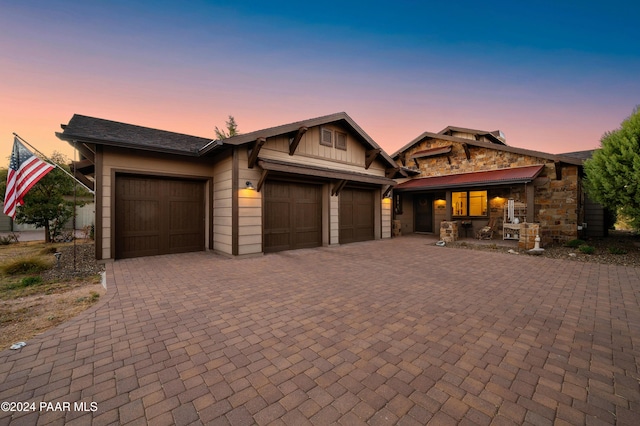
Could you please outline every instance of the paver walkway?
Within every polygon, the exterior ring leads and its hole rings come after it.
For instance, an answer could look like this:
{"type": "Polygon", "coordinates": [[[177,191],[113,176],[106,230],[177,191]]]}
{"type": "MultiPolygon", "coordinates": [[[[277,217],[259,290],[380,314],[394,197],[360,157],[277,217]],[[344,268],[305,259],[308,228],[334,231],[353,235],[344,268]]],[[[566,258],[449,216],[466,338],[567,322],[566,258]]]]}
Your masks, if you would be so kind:
{"type": "Polygon", "coordinates": [[[417,236],[282,253],[247,259],[227,259],[207,252],[118,261],[108,266],[108,293],[100,304],[75,319],[32,340],[21,351],[0,351],[0,401],[37,403],[35,411],[0,413],[0,424],[225,424],[238,425],[369,424],[373,425],[468,424],[637,424],[640,420],[640,269],[490,252],[435,247],[431,241],[417,236]]]}

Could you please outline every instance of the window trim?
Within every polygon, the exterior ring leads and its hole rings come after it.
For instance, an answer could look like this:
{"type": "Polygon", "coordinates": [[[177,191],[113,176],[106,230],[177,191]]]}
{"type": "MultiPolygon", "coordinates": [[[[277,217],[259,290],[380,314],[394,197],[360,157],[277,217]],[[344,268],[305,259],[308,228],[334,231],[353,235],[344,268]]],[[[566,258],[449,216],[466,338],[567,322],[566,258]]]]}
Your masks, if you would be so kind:
{"type": "Polygon", "coordinates": [[[473,218],[484,218],[489,217],[488,194],[488,190],[484,189],[473,189],[475,190],[459,191],[451,191],[452,197],[451,204],[451,208],[452,218],[466,218],[464,217],[473,218]],[[483,215],[470,215],[470,194],[473,192],[485,192],[485,204],[484,209],[486,213],[483,215]],[[454,204],[454,193],[466,193],[466,201],[464,214],[460,215],[456,215],[453,204],[454,204]]]}
{"type": "Polygon", "coordinates": [[[347,133],[338,131],[334,131],[335,147],[337,149],[343,150],[346,151],[347,149],[347,133]],[[339,143],[339,136],[343,136],[344,138],[344,145],[340,144],[339,143]]]}
{"type": "Polygon", "coordinates": [[[333,130],[330,129],[325,127],[320,127],[320,145],[330,147],[334,147],[334,142],[333,144],[334,139],[333,130]],[[330,140],[330,141],[325,142],[324,136],[326,131],[329,136],[330,140]]]}

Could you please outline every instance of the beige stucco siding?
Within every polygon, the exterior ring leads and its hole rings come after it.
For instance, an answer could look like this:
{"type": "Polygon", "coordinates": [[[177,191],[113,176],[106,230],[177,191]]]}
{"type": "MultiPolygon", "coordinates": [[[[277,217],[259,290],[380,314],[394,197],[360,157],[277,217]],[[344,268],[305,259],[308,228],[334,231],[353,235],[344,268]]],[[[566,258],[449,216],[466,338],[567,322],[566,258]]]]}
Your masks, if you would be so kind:
{"type": "MultiPolygon", "coordinates": [[[[116,148],[105,148],[102,157],[102,191],[101,195],[102,211],[102,259],[111,259],[113,254],[112,229],[114,225],[113,204],[112,196],[113,192],[113,179],[116,172],[125,173],[146,174],[173,177],[179,177],[208,178],[212,177],[212,168],[205,160],[148,153],[142,153],[135,151],[116,148]]],[[[209,235],[210,229],[209,190],[208,183],[205,192],[205,235],[209,235]]],[[[205,238],[205,247],[208,248],[208,238],[205,238]]]]}

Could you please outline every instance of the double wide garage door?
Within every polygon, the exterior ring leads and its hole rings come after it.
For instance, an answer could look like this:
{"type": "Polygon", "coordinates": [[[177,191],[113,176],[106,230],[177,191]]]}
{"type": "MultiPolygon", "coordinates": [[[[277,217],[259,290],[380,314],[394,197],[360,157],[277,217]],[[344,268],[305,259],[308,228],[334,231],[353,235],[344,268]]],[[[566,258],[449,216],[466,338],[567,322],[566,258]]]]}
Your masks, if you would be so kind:
{"type": "Polygon", "coordinates": [[[204,183],[200,181],[129,175],[116,175],[115,202],[115,258],[126,258],[174,253],[178,253],[204,250],[205,233],[204,200],[204,183]]]}

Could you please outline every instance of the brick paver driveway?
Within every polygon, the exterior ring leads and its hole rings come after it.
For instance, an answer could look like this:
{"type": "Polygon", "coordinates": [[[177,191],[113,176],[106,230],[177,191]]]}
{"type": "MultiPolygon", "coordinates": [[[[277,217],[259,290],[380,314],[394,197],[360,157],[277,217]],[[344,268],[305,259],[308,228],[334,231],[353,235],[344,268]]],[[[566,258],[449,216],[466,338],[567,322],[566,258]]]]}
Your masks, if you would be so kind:
{"type": "Polygon", "coordinates": [[[468,250],[440,248],[420,236],[276,254],[238,261],[203,252],[120,261],[108,266],[109,292],[99,306],[33,340],[23,350],[0,352],[0,401],[36,403],[35,411],[0,413],[0,424],[248,424],[524,424],[639,424],[640,400],[638,365],[640,357],[640,269],[468,250]]]}

